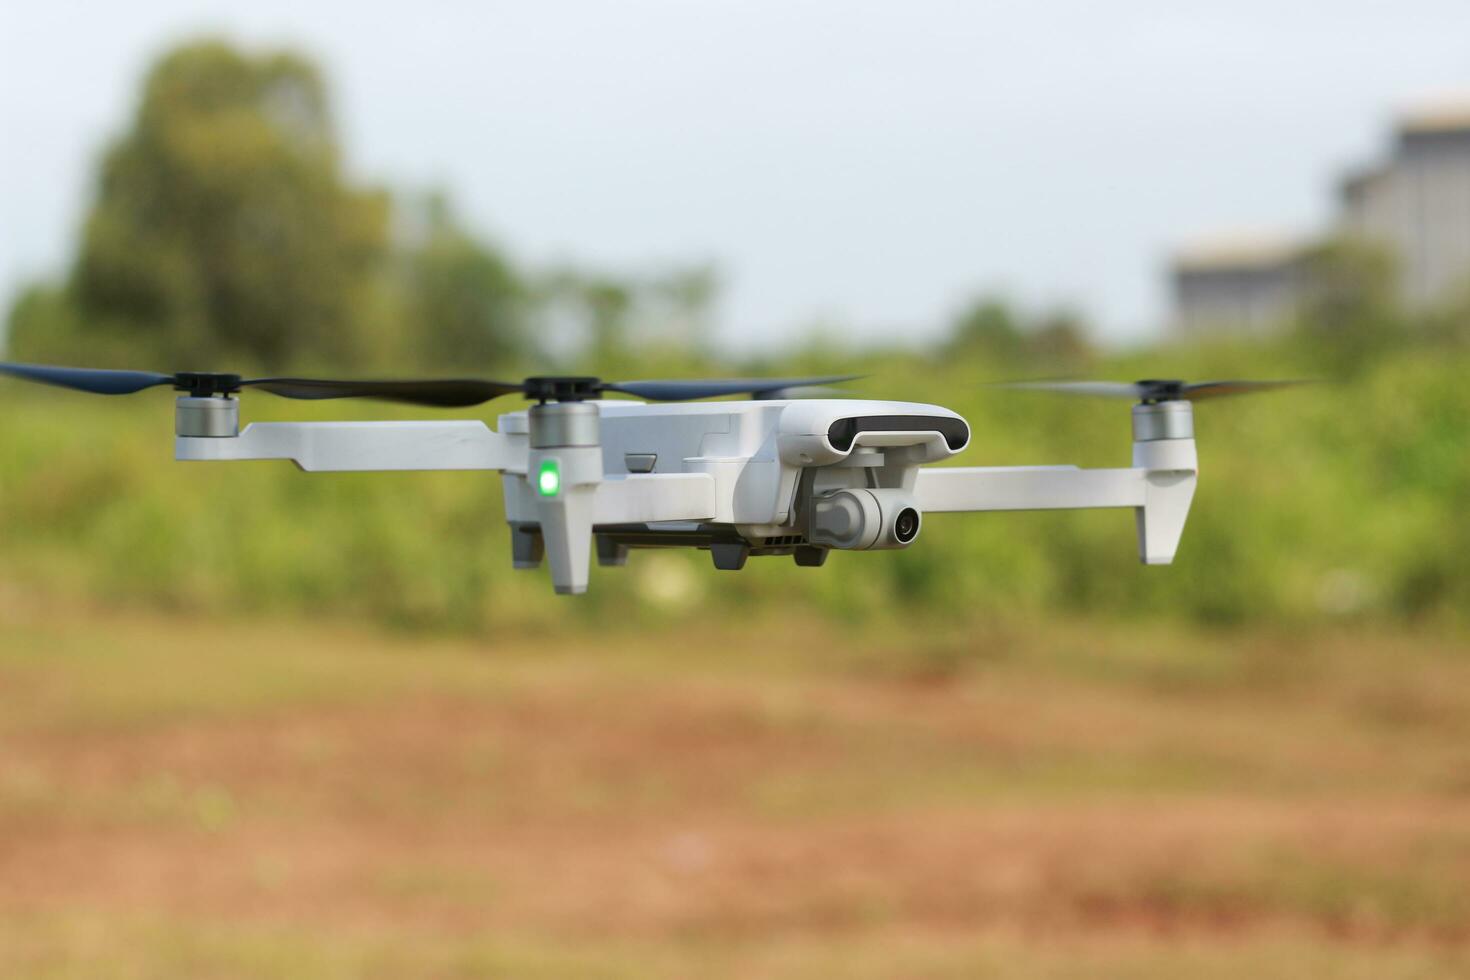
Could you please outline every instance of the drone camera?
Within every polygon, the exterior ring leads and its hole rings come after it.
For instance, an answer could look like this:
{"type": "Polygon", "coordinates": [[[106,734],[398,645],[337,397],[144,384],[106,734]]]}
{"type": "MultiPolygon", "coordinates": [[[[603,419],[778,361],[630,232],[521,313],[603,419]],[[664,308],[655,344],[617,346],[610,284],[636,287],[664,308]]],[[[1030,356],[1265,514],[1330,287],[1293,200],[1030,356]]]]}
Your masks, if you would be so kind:
{"type": "Polygon", "coordinates": [[[918,533],[921,522],[918,510],[912,507],[906,507],[899,511],[894,521],[892,531],[894,539],[901,544],[906,545],[914,540],[918,533]]]}
{"type": "Polygon", "coordinates": [[[920,512],[911,496],[903,490],[854,488],[839,490],[814,497],[811,504],[808,537],[812,544],[851,550],[906,548],[918,535],[922,523],[920,512]]]}

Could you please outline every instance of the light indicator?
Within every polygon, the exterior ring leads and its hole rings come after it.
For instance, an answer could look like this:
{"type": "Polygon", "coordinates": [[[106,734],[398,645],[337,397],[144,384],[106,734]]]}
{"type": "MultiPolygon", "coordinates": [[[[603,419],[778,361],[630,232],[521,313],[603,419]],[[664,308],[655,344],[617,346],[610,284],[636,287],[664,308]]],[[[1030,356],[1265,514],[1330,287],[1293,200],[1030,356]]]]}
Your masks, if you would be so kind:
{"type": "Polygon", "coordinates": [[[542,461],[539,467],[537,478],[537,490],[543,497],[554,497],[559,493],[560,483],[559,465],[556,459],[549,458],[542,461]]]}

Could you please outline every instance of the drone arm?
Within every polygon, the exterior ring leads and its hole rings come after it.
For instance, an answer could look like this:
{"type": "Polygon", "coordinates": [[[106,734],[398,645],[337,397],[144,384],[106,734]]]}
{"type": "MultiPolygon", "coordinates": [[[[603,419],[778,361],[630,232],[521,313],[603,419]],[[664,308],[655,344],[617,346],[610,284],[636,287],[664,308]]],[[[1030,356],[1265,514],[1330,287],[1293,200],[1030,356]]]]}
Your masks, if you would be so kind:
{"type": "Polygon", "coordinates": [[[1135,509],[1140,558],[1143,563],[1151,565],[1171,564],[1176,553],[1188,515],[1197,480],[1196,472],[1191,471],[1149,471],[1144,478],[1144,504],[1135,509]]]}
{"type": "Polygon", "coordinates": [[[516,447],[510,438],[473,419],[438,421],[324,422],[252,423],[234,437],[176,437],[176,459],[194,461],[287,459],[309,472],[440,470],[524,470],[525,449],[516,447]]]}
{"type": "Polygon", "coordinates": [[[924,513],[951,512],[1138,507],[1145,504],[1143,471],[1132,469],[1083,469],[1068,466],[920,469],[914,491],[924,513]]]}
{"type": "Polygon", "coordinates": [[[1058,509],[1132,508],[1136,514],[1140,559],[1147,564],[1170,564],[1175,555],[1195,489],[1197,470],[1193,440],[1169,440],[1135,444],[1135,466],[1127,469],[1081,469],[1074,467],[958,468],[920,469],[913,492],[924,513],[1058,509]]]}

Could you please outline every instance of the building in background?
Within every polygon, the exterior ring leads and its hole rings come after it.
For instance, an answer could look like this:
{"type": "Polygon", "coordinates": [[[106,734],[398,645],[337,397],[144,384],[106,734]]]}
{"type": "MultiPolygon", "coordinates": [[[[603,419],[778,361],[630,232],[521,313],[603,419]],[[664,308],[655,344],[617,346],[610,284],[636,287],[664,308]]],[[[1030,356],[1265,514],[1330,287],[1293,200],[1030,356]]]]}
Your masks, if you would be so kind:
{"type": "Polygon", "coordinates": [[[1283,235],[1231,235],[1198,241],[1175,253],[1172,270],[1177,329],[1186,334],[1224,334],[1250,335],[1268,332],[1294,315],[1299,293],[1299,261],[1305,249],[1305,242],[1283,235]]]}
{"type": "Polygon", "coordinates": [[[1400,122],[1392,155],[1387,163],[1350,174],[1341,185],[1339,230],[1345,235],[1388,245],[1397,257],[1404,301],[1412,307],[1425,308],[1470,284],[1470,102],[1428,108],[1405,116],[1400,122]]]}
{"type": "MultiPolygon", "coordinates": [[[[1424,107],[1399,119],[1390,155],[1383,163],[1354,170],[1340,184],[1337,214],[1330,234],[1386,247],[1397,259],[1401,299],[1411,309],[1425,309],[1470,288],[1470,104],[1470,100],[1424,107]]],[[[1302,292],[1302,258],[1312,241],[1279,237],[1267,240],[1233,239],[1204,240],[1177,250],[1170,268],[1176,328],[1183,333],[1260,333],[1291,321],[1302,292]]]]}

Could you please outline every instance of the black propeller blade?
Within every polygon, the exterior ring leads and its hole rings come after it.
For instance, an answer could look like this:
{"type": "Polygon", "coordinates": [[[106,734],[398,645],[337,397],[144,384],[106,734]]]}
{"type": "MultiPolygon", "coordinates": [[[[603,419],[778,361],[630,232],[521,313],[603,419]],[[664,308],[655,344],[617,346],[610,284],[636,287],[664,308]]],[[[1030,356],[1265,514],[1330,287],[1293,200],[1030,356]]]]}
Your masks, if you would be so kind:
{"type": "Polygon", "coordinates": [[[858,379],[857,375],[801,378],[767,379],[719,379],[684,381],[636,381],[603,383],[600,390],[624,393],[652,401],[683,401],[738,394],[760,395],[792,389],[838,383],[858,379]]]}
{"type": "Polygon", "coordinates": [[[114,395],[134,393],[148,388],[175,383],[175,376],[148,372],[92,369],[9,363],[0,362],[0,373],[36,382],[100,394],[114,395]]]}
{"type": "Polygon", "coordinates": [[[0,363],[0,372],[19,378],[98,394],[126,394],[164,385],[198,396],[230,394],[248,386],[286,398],[309,400],[348,398],[367,398],[438,407],[469,407],[506,395],[519,394],[539,401],[579,401],[614,391],[653,401],[684,401],[740,394],[763,395],[795,388],[854,380],[857,375],[770,379],[724,379],[681,381],[650,380],[607,383],[593,377],[534,377],[518,382],[463,378],[455,379],[347,380],[280,377],[246,379],[238,375],[183,372],[173,374],[0,363]]]}
{"type": "Polygon", "coordinates": [[[1308,380],[1223,380],[1191,383],[1174,379],[1146,379],[1134,382],[1081,381],[1043,381],[1002,383],[995,386],[1011,389],[1048,391],[1066,394],[1135,399],[1145,403],[1180,400],[1196,401],[1224,396],[1260,392],[1313,383],[1308,380]]]}
{"type": "Polygon", "coordinates": [[[374,380],[358,381],[290,378],[243,379],[242,385],[256,388],[283,397],[306,400],[349,398],[366,398],[440,407],[466,407],[480,404],[501,396],[525,392],[525,384],[474,379],[374,380]]]}

